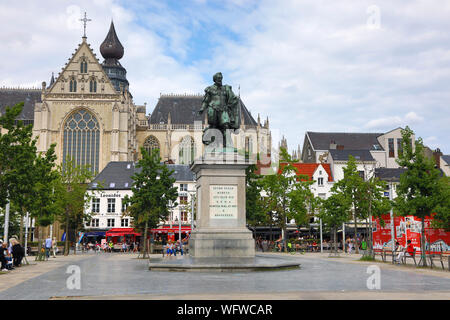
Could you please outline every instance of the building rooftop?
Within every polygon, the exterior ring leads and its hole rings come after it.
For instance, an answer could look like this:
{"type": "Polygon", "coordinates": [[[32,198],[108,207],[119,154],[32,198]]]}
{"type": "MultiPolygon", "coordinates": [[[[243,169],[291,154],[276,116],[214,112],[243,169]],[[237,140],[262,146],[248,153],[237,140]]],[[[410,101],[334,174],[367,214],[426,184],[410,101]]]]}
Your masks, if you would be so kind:
{"type": "MultiPolygon", "coordinates": [[[[101,190],[131,190],[133,182],[132,176],[136,173],[140,172],[142,168],[136,168],[136,164],[131,161],[113,161],[108,163],[106,167],[101,171],[88,187],[88,189],[97,189],[101,184],[101,190]]],[[[170,170],[174,170],[173,176],[178,181],[194,181],[194,177],[193,173],[190,169],[189,165],[181,165],[169,164],[167,165],[170,170]]]]}
{"type": "Polygon", "coordinates": [[[332,143],[344,149],[351,150],[383,150],[382,146],[381,146],[376,138],[384,134],[382,133],[353,133],[331,132],[312,132],[308,131],[306,134],[308,135],[311,142],[314,150],[330,150],[330,144],[332,143]]]}
{"type": "MultiPolygon", "coordinates": [[[[192,124],[196,121],[200,121],[205,122],[205,114],[199,115],[198,114],[202,104],[203,96],[199,94],[197,95],[161,95],[161,96],[151,115],[149,123],[154,124],[167,123],[169,112],[170,114],[172,124],[192,124]]],[[[245,125],[257,125],[257,123],[241,100],[240,99],[241,108],[241,112],[243,115],[245,125]]]]}
{"type": "Polygon", "coordinates": [[[11,107],[15,105],[20,102],[24,102],[24,106],[18,118],[20,120],[34,120],[34,107],[36,102],[41,103],[41,89],[30,89],[8,88],[0,88],[0,114],[3,115],[6,111],[6,107],[11,107]]]}

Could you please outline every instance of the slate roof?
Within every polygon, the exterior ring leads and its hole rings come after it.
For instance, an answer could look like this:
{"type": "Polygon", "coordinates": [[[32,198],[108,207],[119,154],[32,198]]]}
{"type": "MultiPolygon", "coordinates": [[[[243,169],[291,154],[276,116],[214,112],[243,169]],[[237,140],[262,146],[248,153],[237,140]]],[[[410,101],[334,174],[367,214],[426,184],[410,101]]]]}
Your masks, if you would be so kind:
{"type": "Polygon", "coordinates": [[[383,133],[356,133],[316,132],[309,132],[308,130],[307,134],[312,144],[314,150],[329,150],[331,141],[335,141],[336,145],[340,145],[344,147],[344,149],[351,150],[376,150],[374,145],[379,145],[379,150],[383,150],[377,139],[380,135],[383,135],[383,133]]]}
{"type": "Polygon", "coordinates": [[[446,162],[447,165],[450,165],[450,155],[442,155],[442,159],[446,162]]]}
{"type": "MultiPolygon", "coordinates": [[[[100,172],[90,185],[88,189],[96,189],[96,184],[102,184],[102,190],[130,190],[133,183],[132,177],[136,171],[137,174],[141,169],[135,167],[135,163],[131,161],[113,161],[108,163],[106,167],[100,172]]],[[[194,181],[194,176],[188,165],[182,165],[168,164],[169,170],[174,170],[173,177],[175,177],[176,181],[194,181]]]]}
{"type": "MultiPolygon", "coordinates": [[[[158,124],[162,123],[166,124],[168,120],[168,115],[170,111],[172,125],[173,124],[194,124],[194,121],[202,121],[203,124],[205,119],[204,114],[198,116],[198,111],[200,110],[203,98],[203,95],[189,95],[183,96],[173,95],[162,95],[159,100],[152,113],[149,122],[151,124],[158,124]]],[[[242,101],[241,99],[241,112],[244,117],[244,124],[257,126],[257,123],[252,116],[242,101]]]]}
{"type": "Polygon", "coordinates": [[[18,118],[20,120],[34,120],[34,107],[36,102],[41,102],[41,89],[14,89],[0,88],[0,114],[4,114],[6,111],[6,106],[11,107],[20,102],[24,102],[24,106],[21,113],[18,118]]]}
{"type": "Polygon", "coordinates": [[[397,182],[401,181],[400,180],[400,175],[406,171],[406,169],[402,168],[376,168],[375,171],[375,176],[379,178],[381,180],[397,182]]]}
{"type": "Polygon", "coordinates": [[[329,150],[331,157],[336,161],[346,161],[349,159],[349,155],[351,155],[355,157],[356,161],[375,161],[371,154],[369,150],[342,150],[333,149],[329,150]]]}

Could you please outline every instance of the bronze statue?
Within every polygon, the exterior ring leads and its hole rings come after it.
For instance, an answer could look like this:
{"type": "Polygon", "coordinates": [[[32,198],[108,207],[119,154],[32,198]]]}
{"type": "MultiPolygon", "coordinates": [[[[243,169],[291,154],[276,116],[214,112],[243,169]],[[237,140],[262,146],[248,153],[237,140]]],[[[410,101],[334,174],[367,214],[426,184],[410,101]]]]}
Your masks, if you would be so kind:
{"type": "Polygon", "coordinates": [[[214,136],[212,136],[210,140],[207,133],[208,129],[218,129],[222,134],[224,147],[229,146],[231,141],[230,133],[240,128],[240,107],[239,98],[233,93],[231,85],[222,85],[223,75],[219,72],[213,76],[214,84],[206,88],[199,114],[201,114],[205,111],[207,112],[208,126],[204,131],[203,138],[203,143],[207,145],[215,141],[214,136]]]}

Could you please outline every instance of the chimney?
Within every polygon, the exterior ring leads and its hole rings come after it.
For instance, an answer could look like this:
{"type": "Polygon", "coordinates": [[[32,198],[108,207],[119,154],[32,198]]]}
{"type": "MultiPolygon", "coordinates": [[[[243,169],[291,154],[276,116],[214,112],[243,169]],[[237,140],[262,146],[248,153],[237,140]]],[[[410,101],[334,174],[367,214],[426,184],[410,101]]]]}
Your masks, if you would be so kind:
{"type": "Polygon", "coordinates": [[[443,155],[439,148],[438,148],[433,152],[433,156],[437,166],[437,168],[440,168],[440,157],[443,155]]]}
{"type": "Polygon", "coordinates": [[[336,149],[337,146],[335,141],[333,139],[331,142],[330,140],[330,144],[329,148],[330,150],[335,149],[336,149]]]}

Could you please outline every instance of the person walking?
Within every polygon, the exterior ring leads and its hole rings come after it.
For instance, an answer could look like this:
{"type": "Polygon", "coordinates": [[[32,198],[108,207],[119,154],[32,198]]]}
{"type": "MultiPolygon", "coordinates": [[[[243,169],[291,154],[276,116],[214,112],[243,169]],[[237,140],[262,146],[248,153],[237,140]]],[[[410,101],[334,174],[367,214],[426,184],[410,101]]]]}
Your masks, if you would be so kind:
{"type": "Polygon", "coordinates": [[[50,236],[48,236],[48,237],[45,241],[45,253],[47,261],[48,261],[50,255],[50,251],[52,247],[52,240],[50,236]]]}
{"type": "Polygon", "coordinates": [[[52,254],[53,258],[56,258],[57,246],[57,242],[56,237],[53,237],[52,244],[52,254]]]}

